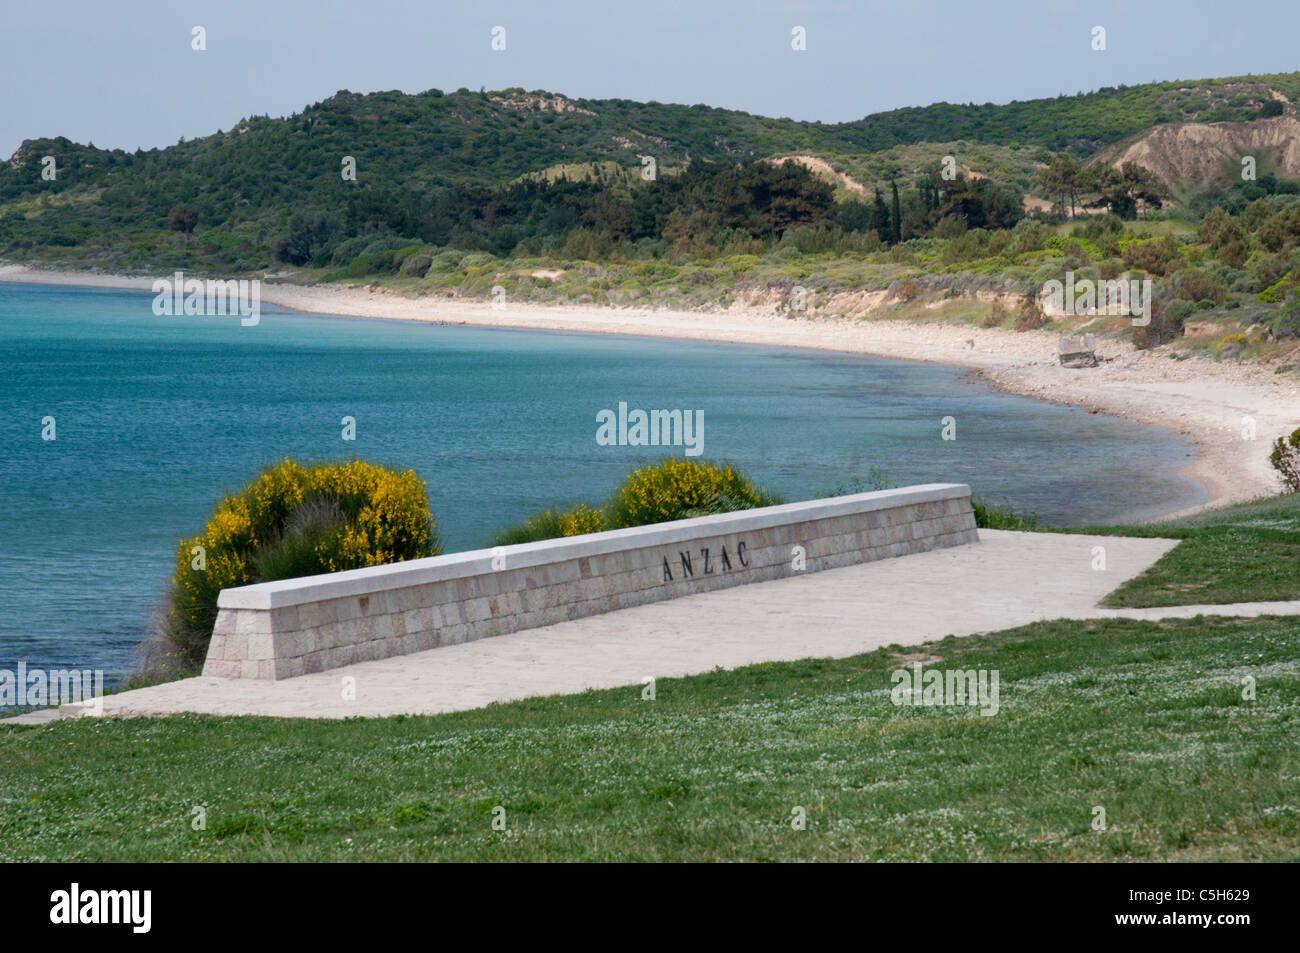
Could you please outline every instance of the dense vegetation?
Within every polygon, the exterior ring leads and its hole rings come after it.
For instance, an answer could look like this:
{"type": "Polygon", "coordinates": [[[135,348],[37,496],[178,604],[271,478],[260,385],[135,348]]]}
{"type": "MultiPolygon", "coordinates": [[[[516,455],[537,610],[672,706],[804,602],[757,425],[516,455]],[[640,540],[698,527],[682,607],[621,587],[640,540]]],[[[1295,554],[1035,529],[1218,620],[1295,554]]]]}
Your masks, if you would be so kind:
{"type": "Polygon", "coordinates": [[[841,125],[797,122],[699,106],[577,100],[518,90],[355,94],[343,91],[282,121],[256,116],[212,136],[150,151],[101,150],[62,138],[29,140],[0,171],[0,254],[123,268],[249,271],[322,259],[338,265],[337,245],[376,230],[428,244],[509,254],[521,242],[532,252],[558,252],[576,229],[606,237],[589,248],[600,254],[621,243],[649,242],[656,255],[673,248],[682,233],[704,227],[703,244],[725,247],[723,234],[765,241],[792,226],[839,227],[848,233],[876,234],[886,243],[921,235],[940,218],[961,218],[969,227],[1005,226],[1012,207],[996,189],[1023,185],[1031,162],[1045,162],[1051,149],[1086,158],[1099,148],[1161,122],[1249,120],[1265,113],[1272,89],[1300,95],[1300,73],[1269,76],[1123,87],[1001,106],[941,105],[892,111],[841,125]],[[909,210],[887,199],[829,213],[822,193],[794,174],[731,173],[731,164],[793,153],[816,153],[893,194],[888,179],[901,178],[904,193],[918,191],[909,210]],[[1005,151],[990,170],[1000,185],[944,182],[945,197],[930,194],[921,156],[914,167],[870,157],[918,144],[966,141],[963,156],[992,146],[1005,151]],[[645,184],[635,174],[643,153],[656,157],[658,178],[645,184]],[[683,169],[711,164],[676,189],[665,184],[683,169]],[[45,156],[54,156],[58,175],[51,182],[40,175],[45,156]],[[556,166],[593,187],[573,190],[570,175],[545,175],[556,166]],[[781,194],[764,207],[762,193],[768,179],[781,194]],[[755,217],[738,214],[756,195],[761,205],[755,217]],[[355,162],[355,182],[341,176],[346,156],[355,162]]]}
{"type": "MultiPolygon", "coordinates": [[[[874,233],[844,233],[828,227],[793,227],[771,242],[729,237],[720,249],[705,236],[685,237],[698,251],[669,257],[625,257],[615,250],[605,259],[587,256],[585,248],[568,247],[553,255],[505,255],[417,244],[382,234],[345,243],[340,258],[352,257],[356,265],[331,265],[314,273],[331,281],[376,284],[402,294],[486,296],[499,287],[512,302],[545,302],[711,309],[739,302],[761,309],[822,315],[960,321],[1025,330],[1042,327],[1131,334],[1142,347],[1175,341],[1222,361],[1276,355],[1281,371],[1294,370],[1300,360],[1286,357],[1300,333],[1300,199],[1284,182],[1264,181],[1226,191],[1227,201],[1200,221],[1150,215],[1131,223],[1111,214],[1060,223],[1026,218],[1010,229],[967,229],[962,221],[943,219],[935,228],[952,236],[910,238],[885,246],[874,233]],[[1100,314],[1045,316],[1038,300],[1045,283],[1072,273],[1077,281],[1110,280],[1126,274],[1153,281],[1153,319],[1150,327],[1134,327],[1128,317],[1100,314]]],[[[580,233],[573,243],[598,241],[591,233],[580,233]]],[[[901,199],[906,223],[910,199],[913,189],[901,199]]]]}

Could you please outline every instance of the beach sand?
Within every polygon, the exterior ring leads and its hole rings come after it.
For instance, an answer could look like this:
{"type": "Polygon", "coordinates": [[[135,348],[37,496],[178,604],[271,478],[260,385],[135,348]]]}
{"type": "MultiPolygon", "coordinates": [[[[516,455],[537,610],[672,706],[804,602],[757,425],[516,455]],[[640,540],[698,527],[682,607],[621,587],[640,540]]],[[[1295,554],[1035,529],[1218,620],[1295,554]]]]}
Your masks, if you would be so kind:
{"type": "MultiPolygon", "coordinates": [[[[512,304],[496,310],[487,301],[403,296],[378,289],[297,285],[263,280],[261,301],[300,312],[473,325],[623,334],[827,350],[942,363],[969,368],[1000,390],[1160,426],[1192,437],[1198,449],[1185,474],[1206,487],[1211,507],[1276,494],[1282,487],[1267,459],[1274,438],[1300,428],[1300,385],[1294,375],[1277,375],[1270,365],[1218,362],[1200,357],[1173,361],[1165,350],[1141,351],[1124,342],[1100,338],[1097,352],[1103,363],[1092,369],[1066,369],[1057,363],[1057,333],[1046,331],[1017,332],[963,325],[811,317],[798,319],[743,310],[704,312],[512,304]]],[[[19,266],[0,266],[0,281],[54,284],[150,291],[152,279],[30,269],[19,266]]]]}

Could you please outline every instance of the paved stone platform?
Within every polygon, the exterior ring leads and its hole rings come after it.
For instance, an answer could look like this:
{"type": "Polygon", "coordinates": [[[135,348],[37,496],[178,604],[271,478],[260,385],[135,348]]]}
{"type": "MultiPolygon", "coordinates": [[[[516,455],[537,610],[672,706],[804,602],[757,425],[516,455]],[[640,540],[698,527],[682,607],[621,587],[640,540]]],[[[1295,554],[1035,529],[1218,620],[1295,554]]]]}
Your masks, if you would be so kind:
{"type": "Polygon", "coordinates": [[[1171,540],[980,530],[980,543],[701,594],[492,638],[280,681],[199,677],[105,697],[105,715],[157,715],[183,712],[329,718],[443,712],[476,708],[492,702],[637,684],[645,677],[673,677],[767,661],[849,656],[892,644],[913,645],[951,635],[971,635],[1053,618],[1154,618],[1222,615],[1300,614],[1300,602],[1123,610],[1099,610],[1095,603],[1122,582],[1142,572],[1176,544],[1171,540]],[[1105,547],[1106,571],[1092,570],[1095,546],[1105,547]],[[355,701],[343,699],[344,679],[354,679],[355,701]]]}

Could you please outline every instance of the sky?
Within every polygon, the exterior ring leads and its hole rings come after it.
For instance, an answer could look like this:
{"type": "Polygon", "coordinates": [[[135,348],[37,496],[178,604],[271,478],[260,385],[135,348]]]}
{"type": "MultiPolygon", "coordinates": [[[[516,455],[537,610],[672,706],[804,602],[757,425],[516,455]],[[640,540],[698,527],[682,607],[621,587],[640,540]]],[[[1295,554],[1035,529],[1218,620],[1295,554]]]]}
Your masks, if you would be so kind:
{"type": "Polygon", "coordinates": [[[887,2],[836,0],[554,0],[449,2],[396,0],[66,0],[56,5],[5,0],[0,17],[0,156],[9,157],[25,139],[61,135],[104,148],[154,148],[228,129],[248,115],[289,115],[338,91],[523,88],[590,98],[619,98],[720,106],[766,115],[830,123],[855,119],[881,110],[939,102],[1001,103],[1146,82],[1300,70],[1300,4],[1296,0],[1080,2],[1076,0],[894,0],[887,2]],[[493,28],[504,27],[505,50],[492,50],[493,28]],[[805,30],[806,50],[791,49],[795,27],[805,30]],[[1105,50],[1093,50],[1093,28],[1105,29],[1105,50]],[[194,27],[205,31],[206,50],[193,50],[194,27]]]}

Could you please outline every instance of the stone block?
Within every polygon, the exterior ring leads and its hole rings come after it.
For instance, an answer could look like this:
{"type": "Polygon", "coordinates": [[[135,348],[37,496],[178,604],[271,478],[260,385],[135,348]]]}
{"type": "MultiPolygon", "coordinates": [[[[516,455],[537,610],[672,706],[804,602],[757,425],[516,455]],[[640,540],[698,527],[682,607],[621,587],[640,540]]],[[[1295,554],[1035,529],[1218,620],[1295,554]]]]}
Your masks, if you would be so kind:
{"type": "Polygon", "coordinates": [[[269,633],[254,633],[247,636],[247,658],[251,660],[268,660],[274,658],[273,643],[273,636],[269,633]]]}
{"type": "Polygon", "coordinates": [[[347,622],[361,618],[362,614],[360,603],[359,597],[350,597],[333,602],[338,621],[343,622],[347,622]]]}
{"type": "Polygon", "coordinates": [[[1058,361],[1061,366],[1072,368],[1092,368],[1097,366],[1095,338],[1090,333],[1076,336],[1061,336],[1058,340],[1058,361]]]}
{"type": "Polygon", "coordinates": [[[280,658],[275,660],[275,679],[281,679],[297,677],[305,674],[304,664],[302,658],[280,658]]]}
{"type": "Polygon", "coordinates": [[[248,635],[244,633],[226,635],[224,646],[224,658],[228,660],[243,660],[248,658],[248,635]]]}
{"type": "Polygon", "coordinates": [[[278,632],[296,631],[301,628],[297,606],[290,606],[271,610],[271,626],[273,631],[278,632]]]}
{"type": "Polygon", "coordinates": [[[203,675],[209,677],[234,678],[240,678],[242,673],[242,662],[237,660],[208,659],[204,662],[203,675]]]}
{"type": "Polygon", "coordinates": [[[319,601],[306,603],[296,607],[298,611],[299,628],[317,628],[325,624],[338,621],[338,607],[336,601],[319,601]]]}
{"type": "Polygon", "coordinates": [[[240,635],[255,634],[268,634],[272,631],[271,627],[270,612],[263,610],[247,610],[240,610],[235,620],[235,634],[240,635]]]}

